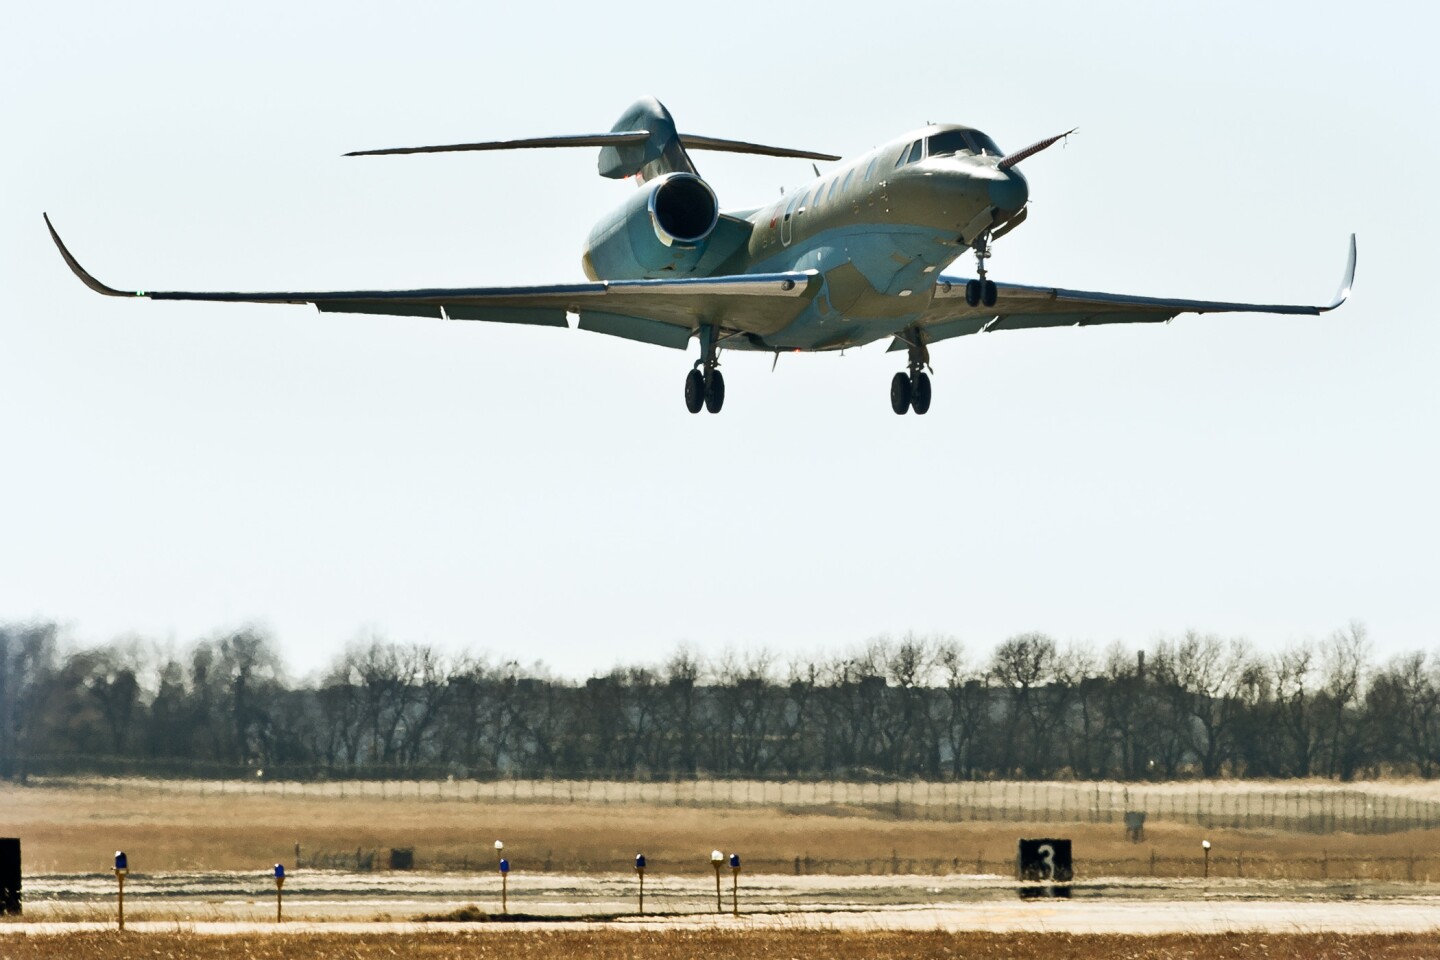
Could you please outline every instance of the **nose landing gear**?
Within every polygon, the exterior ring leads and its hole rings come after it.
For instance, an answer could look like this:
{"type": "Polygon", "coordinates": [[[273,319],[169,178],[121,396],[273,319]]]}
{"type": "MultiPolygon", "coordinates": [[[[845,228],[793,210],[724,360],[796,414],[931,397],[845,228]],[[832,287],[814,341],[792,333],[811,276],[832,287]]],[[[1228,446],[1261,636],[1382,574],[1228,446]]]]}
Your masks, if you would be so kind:
{"type": "Polygon", "coordinates": [[[908,372],[897,372],[891,380],[890,396],[892,411],[898,415],[903,415],[912,409],[918,415],[924,415],[930,409],[932,394],[930,378],[926,371],[929,366],[928,347],[925,342],[923,330],[917,329],[910,330],[906,340],[909,346],[908,372]]]}
{"type": "Polygon", "coordinates": [[[702,325],[699,332],[701,355],[687,375],[685,385],[685,401],[688,412],[695,414],[703,407],[713,414],[721,411],[724,402],[725,388],[723,376],[718,369],[718,351],[716,347],[714,326],[702,325]]]}
{"type": "Polygon", "coordinates": [[[992,255],[989,248],[990,234],[987,232],[980,235],[975,242],[974,249],[977,262],[977,271],[978,279],[969,280],[966,285],[965,298],[968,306],[973,307],[983,305],[988,308],[995,306],[998,298],[998,291],[995,283],[987,278],[986,260],[992,255]]]}

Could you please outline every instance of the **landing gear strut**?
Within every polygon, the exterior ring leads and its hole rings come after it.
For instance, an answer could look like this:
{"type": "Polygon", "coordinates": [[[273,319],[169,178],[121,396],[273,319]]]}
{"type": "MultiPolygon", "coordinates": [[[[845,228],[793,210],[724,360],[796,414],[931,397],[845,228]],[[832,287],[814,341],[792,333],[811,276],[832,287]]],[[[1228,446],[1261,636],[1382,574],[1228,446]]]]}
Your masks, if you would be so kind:
{"type": "Polygon", "coordinates": [[[906,339],[909,346],[908,372],[897,372],[892,379],[890,392],[891,406],[894,414],[901,415],[912,409],[918,415],[923,415],[930,409],[932,392],[930,379],[926,371],[929,366],[928,346],[925,341],[923,331],[917,328],[909,331],[906,339]]]}
{"type": "Polygon", "coordinates": [[[719,413],[724,403],[725,389],[723,376],[718,369],[718,352],[715,341],[715,327],[708,325],[701,325],[699,332],[701,355],[687,375],[685,386],[685,402],[688,411],[693,414],[698,413],[702,406],[711,413],[719,413]]]}
{"type": "Polygon", "coordinates": [[[990,236],[988,231],[979,236],[973,246],[977,262],[977,278],[967,282],[965,296],[967,305],[975,307],[983,304],[987,308],[995,306],[998,296],[996,284],[987,278],[986,260],[992,255],[989,248],[990,236]]]}

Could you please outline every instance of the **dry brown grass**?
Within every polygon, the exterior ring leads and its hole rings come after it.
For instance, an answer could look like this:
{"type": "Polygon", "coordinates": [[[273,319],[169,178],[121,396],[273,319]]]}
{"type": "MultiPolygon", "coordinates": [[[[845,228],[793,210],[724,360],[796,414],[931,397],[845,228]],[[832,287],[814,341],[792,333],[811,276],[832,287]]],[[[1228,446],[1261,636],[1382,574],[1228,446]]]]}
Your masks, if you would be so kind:
{"type": "Polygon", "coordinates": [[[113,935],[108,933],[6,938],[0,941],[0,955],[10,960],[128,956],[228,960],[302,960],[310,958],[448,960],[463,958],[534,960],[585,957],[589,960],[609,960],[713,956],[742,960],[789,958],[793,960],[859,960],[863,958],[953,957],[992,960],[1137,960],[1213,960],[1260,957],[1272,960],[1408,960],[1435,957],[1440,945],[1425,935],[1362,936],[1262,934],[1184,935],[1145,937],[1106,935],[990,934],[923,932],[712,931],[676,932],[630,931],[572,931],[395,935],[322,935],[318,934],[203,936],[185,933],[113,935]]]}
{"type": "Polygon", "coordinates": [[[1202,836],[1215,843],[1215,873],[1234,876],[1234,856],[1296,860],[1315,858],[1323,847],[1333,857],[1440,857],[1440,830],[1381,835],[1310,834],[1214,829],[1164,822],[1150,825],[1144,845],[1127,843],[1120,824],[955,822],[887,817],[882,808],[833,807],[826,810],[743,806],[726,809],[635,802],[554,804],[464,799],[385,799],[350,796],[168,793],[87,786],[0,785],[0,832],[23,838],[26,872],[92,872],[106,869],[112,850],[126,848],[137,871],[254,869],[278,861],[292,863],[295,842],[306,852],[415,847],[418,866],[429,862],[490,863],[494,838],[503,838],[516,870],[540,869],[548,858],[556,870],[624,871],[637,851],[644,851],[655,870],[704,869],[711,847],[740,851],[754,869],[784,870],[795,856],[824,860],[873,861],[880,872],[892,871],[892,853],[901,863],[959,859],[961,871],[971,871],[980,855],[997,871],[1012,854],[1017,836],[1060,835],[1074,839],[1077,857],[1093,861],[1197,856],[1202,836]]]}

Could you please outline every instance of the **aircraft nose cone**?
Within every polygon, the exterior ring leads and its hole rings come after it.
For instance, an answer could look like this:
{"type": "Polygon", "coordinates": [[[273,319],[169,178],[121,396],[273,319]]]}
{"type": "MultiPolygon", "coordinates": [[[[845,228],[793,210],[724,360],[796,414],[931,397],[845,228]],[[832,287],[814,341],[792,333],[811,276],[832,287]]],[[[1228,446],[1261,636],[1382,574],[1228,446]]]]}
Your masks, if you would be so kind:
{"type": "Polygon", "coordinates": [[[991,181],[989,187],[990,202],[999,210],[1012,215],[1020,210],[1028,200],[1028,186],[1024,179],[1017,174],[1006,170],[1005,178],[991,181]]]}

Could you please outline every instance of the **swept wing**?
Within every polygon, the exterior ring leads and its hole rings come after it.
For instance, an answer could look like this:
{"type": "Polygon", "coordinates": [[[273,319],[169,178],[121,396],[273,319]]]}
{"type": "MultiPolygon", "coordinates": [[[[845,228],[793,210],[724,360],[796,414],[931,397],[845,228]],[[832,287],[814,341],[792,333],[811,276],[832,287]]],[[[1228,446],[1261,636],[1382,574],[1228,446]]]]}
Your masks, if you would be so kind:
{"type": "Polygon", "coordinates": [[[108,296],[220,302],[314,304],[319,311],[475,320],[566,327],[568,314],[577,314],[579,328],[683,350],[702,321],[726,332],[766,334],[787,325],[805,309],[822,283],[816,271],[662,280],[609,281],[529,287],[386,290],[239,292],[124,291],[105,285],[88,273],[68,250],[46,215],[45,222],[61,255],[78,278],[96,292],[108,296]]]}
{"type": "MultiPolygon", "coordinates": [[[[1001,330],[1167,321],[1182,313],[1256,313],[1318,315],[1337,308],[1349,297],[1354,280],[1356,265],[1356,239],[1351,234],[1346,270],[1339,290],[1331,302],[1323,306],[1249,303],[1147,297],[1015,284],[997,284],[998,297],[996,307],[968,306],[965,297],[966,278],[940,277],[931,304],[919,321],[929,343],[959,336],[1001,330]]],[[[897,337],[890,350],[906,349],[907,345],[897,337]]]]}

